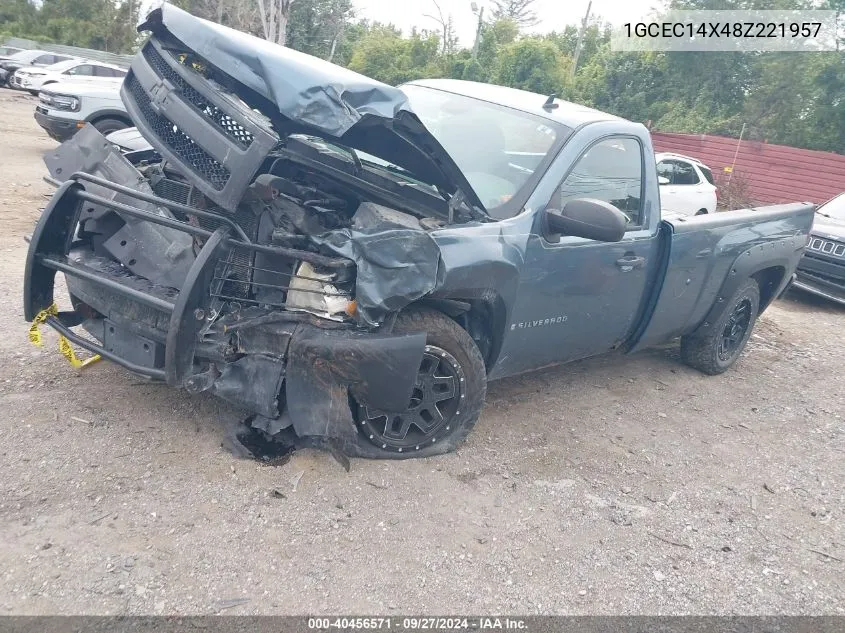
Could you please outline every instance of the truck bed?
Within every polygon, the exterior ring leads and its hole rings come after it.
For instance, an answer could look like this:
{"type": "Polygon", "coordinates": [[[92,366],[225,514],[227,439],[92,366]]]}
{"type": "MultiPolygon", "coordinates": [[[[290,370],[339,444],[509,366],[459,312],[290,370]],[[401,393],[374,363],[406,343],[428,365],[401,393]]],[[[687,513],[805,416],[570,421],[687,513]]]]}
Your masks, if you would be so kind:
{"type": "Polygon", "coordinates": [[[736,284],[751,276],[758,280],[761,292],[761,312],[780,294],[790,282],[804,249],[813,220],[815,206],[811,203],[793,203],[680,218],[663,221],[660,227],[667,245],[664,251],[662,282],[656,290],[643,320],[647,324],[633,342],[629,351],[635,351],[694,331],[703,324],[711,313],[717,313],[723,300],[731,295],[736,284]]]}

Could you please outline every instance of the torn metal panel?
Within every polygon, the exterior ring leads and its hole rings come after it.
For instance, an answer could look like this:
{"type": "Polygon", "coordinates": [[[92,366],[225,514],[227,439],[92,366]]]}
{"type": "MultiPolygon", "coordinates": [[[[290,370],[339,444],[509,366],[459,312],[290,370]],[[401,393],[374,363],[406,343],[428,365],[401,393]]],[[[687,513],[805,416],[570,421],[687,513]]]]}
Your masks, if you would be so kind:
{"type": "Polygon", "coordinates": [[[211,392],[235,405],[254,412],[268,418],[278,418],[280,414],[278,398],[284,378],[285,365],[276,358],[253,354],[245,356],[238,360],[224,365],[220,374],[211,387],[211,392]]]}
{"type": "Polygon", "coordinates": [[[321,249],[354,260],[357,269],[356,290],[357,312],[362,322],[375,327],[388,313],[397,311],[431,292],[437,286],[440,257],[439,248],[433,238],[426,232],[411,229],[367,230],[342,229],[311,238],[321,249]]]}
{"type": "MultiPolygon", "coordinates": [[[[138,276],[143,277],[158,285],[180,289],[194,260],[191,237],[185,233],[137,219],[131,216],[120,216],[125,223],[121,229],[114,230],[115,213],[98,205],[84,204],[80,217],[81,231],[110,237],[97,243],[100,248],[138,276]]],[[[85,172],[148,194],[154,193],[143,175],[108,141],[90,123],[80,130],[74,137],[46,155],[44,159],[52,177],[62,182],[77,172],[85,172]]],[[[86,181],[84,186],[87,191],[122,204],[129,204],[146,211],[167,217],[173,217],[166,209],[116,191],[86,181]]]]}
{"type": "Polygon", "coordinates": [[[328,331],[303,324],[290,342],[286,372],[286,390],[287,410],[293,422],[294,429],[299,436],[320,436],[352,441],[356,433],[349,400],[350,392],[361,405],[388,411],[401,411],[407,408],[422,358],[426,340],[425,333],[399,336],[365,334],[357,332],[328,331]]]}

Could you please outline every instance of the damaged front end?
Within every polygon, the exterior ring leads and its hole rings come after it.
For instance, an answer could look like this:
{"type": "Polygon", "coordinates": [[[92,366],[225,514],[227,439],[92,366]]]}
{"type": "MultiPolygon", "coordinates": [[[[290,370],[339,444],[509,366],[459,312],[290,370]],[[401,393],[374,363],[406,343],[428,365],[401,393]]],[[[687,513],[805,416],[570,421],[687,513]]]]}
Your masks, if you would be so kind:
{"type": "MultiPolygon", "coordinates": [[[[241,87],[251,103],[222,85],[226,78],[168,31],[160,9],[152,36],[134,62],[121,92],[127,109],[154,150],[126,158],[90,125],[45,159],[52,176],[61,183],[33,233],[26,264],[24,315],[30,321],[53,303],[55,273],[64,272],[74,310],[47,317],[47,323],[74,343],[137,373],[195,393],[210,392],[254,414],[253,425],[272,435],[291,427],[299,437],[328,439],[345,454],[355,454],[357,409],[400,411],[407,409],[425,350],[426,334],[392,334],[391,321],[401,309],[431,292],[438,284],[440,253],[429,232],[461,213],[478,214],[479,209],[430,200],[438,188],[407,187],[389,175],[362,180],[360,158],[342,143],[328,144],[310,133],[314,127],[278,112],[266,116],[255,108],[268,100],[247,85],[241,87]],[[76,334],[71,328],[80,325],[96,340],[76,334]],[[420,213],[422,199],[436,211],[420,213]]],[[[180,20],[195,19],[169,7],[164,9],[180,20]]]]}

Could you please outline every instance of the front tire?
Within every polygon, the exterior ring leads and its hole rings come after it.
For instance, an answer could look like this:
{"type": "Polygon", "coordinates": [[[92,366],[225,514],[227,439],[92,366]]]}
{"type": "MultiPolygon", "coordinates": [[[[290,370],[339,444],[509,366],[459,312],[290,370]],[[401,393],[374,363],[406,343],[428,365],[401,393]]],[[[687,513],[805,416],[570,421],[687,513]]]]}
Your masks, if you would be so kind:
{"type": "Polygon", "coordinates": [[[486,368],[482,357],[474,341],[458,323],[441,313],[427,308],[414,308],[399,314],[393,330],[397,334],[417,333],[422,332],[427,335],[426,346],[409,407],[403,413],[369,410],[364,406],[357,406],[357,427],[359,432],[356,452],[358,457],[389,459],[398,459],[436,455],[452,451],[464,440],[479,418],[486,394],[486,368]]]}
{"type": "Polygon", "coordinates": [[[748,279],[738,289],[728,303],[728,307],[711,327],[681,338],[681,358],[684,363],[708,375],[715,375],[723,373],[733,365],[742,353],[750,337],[759,312],[760,293],[758,283],[753,279],[748,279]]]}
{"type": "Polygon", "coordinates": [[[112,132],[124,129],[130,126],[124,122],[118,119],[109,118],[101,119],[93,123],[93,125],[103,136],[105,136],[112,132]]]}

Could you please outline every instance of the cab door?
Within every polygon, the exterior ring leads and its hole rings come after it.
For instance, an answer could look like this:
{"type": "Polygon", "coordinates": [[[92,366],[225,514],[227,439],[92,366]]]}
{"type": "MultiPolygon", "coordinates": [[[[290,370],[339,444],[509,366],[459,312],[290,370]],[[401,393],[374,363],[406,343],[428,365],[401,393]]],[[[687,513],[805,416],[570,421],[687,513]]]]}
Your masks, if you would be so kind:
{"type": "Polygon", "coordinates": [[[628,217],[628,230],[621,241],[609,243],[570,236],[550,236],[544,225],[545,213],[538,212],[526,247],[524,270],[503,353],[512,360],[509,374],[603,353],[615,348],[628,337],[636,326],[652,266],[656,261],[656,232],[648,231],[644,189],[644,154],[641,140],[632,136],[609,136],[596,141],[584,151],[555,191],[547,208],[561,209],[568,201],[576,199],[596,199],[611,203],[628,217]]]}

